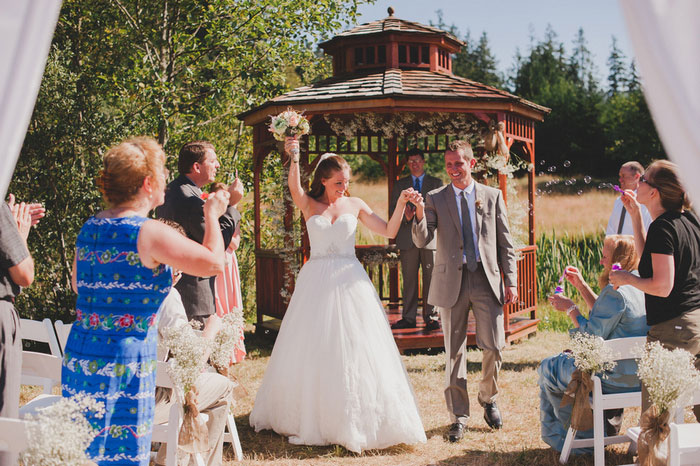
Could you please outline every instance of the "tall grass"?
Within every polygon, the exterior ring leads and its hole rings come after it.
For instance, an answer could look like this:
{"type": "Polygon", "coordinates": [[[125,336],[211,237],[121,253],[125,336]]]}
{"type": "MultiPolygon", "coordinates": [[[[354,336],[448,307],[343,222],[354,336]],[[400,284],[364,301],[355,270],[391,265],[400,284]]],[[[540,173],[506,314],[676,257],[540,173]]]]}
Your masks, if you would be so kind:
{"type": "MultiPolygon", "coordinates": [[[[565,267],[569,265],[577,267],[594,291],[598,292],[598,276],[601,270],[600,261],[604,237],[603,233],[588,235],[577,235],[571,236],[567,233],[558,236],[553,230],[551,233],[540,235],[537,241],[537,258],[538,316],[541,320],[540,328],[563,331],[571,327],[570,319],[564,314],[553,309],[547,301],[547,297],[551,295],[556,287],[565,267]]],[[[580,297],[572,285],[565,280],[561,285],[565,289],[564,294],[581,303],[580,297]]]]}

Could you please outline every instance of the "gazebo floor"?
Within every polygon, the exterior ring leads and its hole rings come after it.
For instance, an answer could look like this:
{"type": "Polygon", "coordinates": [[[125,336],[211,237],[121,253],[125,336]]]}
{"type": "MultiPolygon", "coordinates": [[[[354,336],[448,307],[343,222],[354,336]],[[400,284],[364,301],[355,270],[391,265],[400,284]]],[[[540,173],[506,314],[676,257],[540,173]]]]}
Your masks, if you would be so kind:
{"type": "MultiPolygon", "coordinates": [[[[410,349],[444,348],[443,334],[441,329],[425,332],[422,318],[418,316],[416,328],[410,329],[392,330],[393,335],[400,353],[410,349]]],[[[532,319],[525,317],[517,317],[511,320],[508,331],[506,331],[506,340],[508,344],[526,337],[536,332],[539,319],[532,319]]],[[[273,318],[256,325],[256,332],[267,334],[272,333],[276,334],[279,330],[281,319],[273,318]]],[[[470,313],[468,323],[468,346],[476,346],[475,330],[476,324],[472,313],[470,313]]],[[[385,308],[390,324],[401,318],[401,308],[394,309],[385,308]]]]}

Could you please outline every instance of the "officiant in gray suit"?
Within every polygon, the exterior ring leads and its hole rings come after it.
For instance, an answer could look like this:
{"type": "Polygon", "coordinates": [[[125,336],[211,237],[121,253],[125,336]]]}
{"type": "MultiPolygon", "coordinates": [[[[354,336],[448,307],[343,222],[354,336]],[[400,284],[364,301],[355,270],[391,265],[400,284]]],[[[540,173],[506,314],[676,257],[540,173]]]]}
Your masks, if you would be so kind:
{"type": "MultiPolygon", "coordinates": [[[[402,329],[415,328],[418,308],[419,268],[422,269],[422,314],[425,325],[424,331],[431,331],[439,328],[437,312],[427,299],[435,255],[435,240],[431,241],[423,247],[419,248],[414,244],[411,231],[411,227],[415,213],[415,206],[408,202],[396,240],[396,244],[400,251],[400,259],[403,282],[403,299],[402,318],[392,325],[392,329],[402,329]]],[[[406,155],[410,175],[400,179],[393,185],[390,207],[390,216],[392,215],[402,191],[412,187],[425,197],[427,193],[442,186],[442,181],[438,178],[427,174],[424,169],[425,161],[424,153],[419,148],[411,148],[406,155]]]]}
{"type": "Polygon", "coordinates": [[[470,413],[467,389],[467,373],[466,350],[468,313],[473,311],[476,322],[476,343],[483,350],[482,379],[479,385],[478,400],[484,411],[484,418],[489,426],[496,429],[502,426],[501,414],[496,404],[498,392],[498,375],[502,360],[501,350],[505,345],[503,305],[517,301],[517,272],[515,254],[508,223],[506,208],[501,191],[475,182],[470,173],[476,162],[471,146],[465,141],[453,141],[445,154],[445,167],[452,183],[427,194],[424,202],[417,203],[412,231],[414,243],[420,248],[437,239],[435,262],[428,298],[429,303],[439,308],[447,357],[445,399],[452,421],[448,434],[449,441],[455,442],[462,439],[470,413]]]}

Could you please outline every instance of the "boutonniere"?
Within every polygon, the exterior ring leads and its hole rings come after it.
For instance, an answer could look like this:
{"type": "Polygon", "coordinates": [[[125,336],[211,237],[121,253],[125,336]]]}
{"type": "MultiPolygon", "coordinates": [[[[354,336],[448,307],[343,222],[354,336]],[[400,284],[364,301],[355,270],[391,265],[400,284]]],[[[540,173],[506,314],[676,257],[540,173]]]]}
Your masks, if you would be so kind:
{"type": "Polygon", "coordinates": [[[206,200],[207,200],[207,199],[209,195],[209,193],[205,192],[203,192],[200,196],[201,199],[206,200]]]}
{"type": "Polygon", "coordinates": [[[482,210],[482,204],[483,204],[481,199],[476,199],[475,202],[475,206],[477,210],[477,211],[481,212],[482,210]]]}

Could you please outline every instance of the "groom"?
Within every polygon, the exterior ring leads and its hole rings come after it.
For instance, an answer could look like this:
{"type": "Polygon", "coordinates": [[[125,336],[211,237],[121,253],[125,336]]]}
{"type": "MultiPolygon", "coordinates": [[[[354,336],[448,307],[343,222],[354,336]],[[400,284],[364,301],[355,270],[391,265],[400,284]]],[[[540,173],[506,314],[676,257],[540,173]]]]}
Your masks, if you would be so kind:
{"type": "Polygon", "coordinates": [[[465,141],[453,141],[445,154],[445,167],[451,183],[428,194],[425,201],[417,204],[412,233],[415,244],[421,248],[437,237],[436,256],[428,298],[429,303],[439,308],[443,330],[447,360],[445,398],[452,421],[448,435],[450,442],[462,439],[470,413],[467,386],[466,348],[468,312],[473,309],[476,322],[476,344],[483,350],[482,379],[479,386],[478,401],[484,408],[484,418],[490,427],[497,429],[503,425],[496,401],[498,390],[497,379],[502,360],[501,351],[505,345],[503,305],[517,300],[517,273],[515,256],[501,191],[475,182],[470,174],[476,162],[470,144],[465,141]]]}

